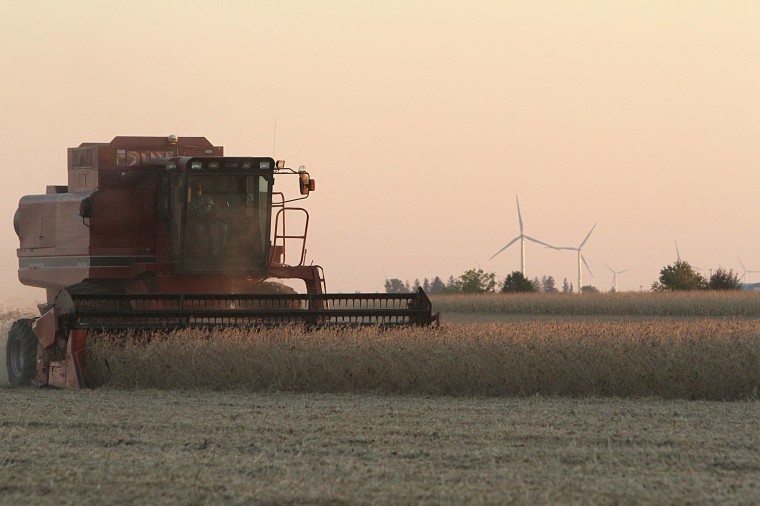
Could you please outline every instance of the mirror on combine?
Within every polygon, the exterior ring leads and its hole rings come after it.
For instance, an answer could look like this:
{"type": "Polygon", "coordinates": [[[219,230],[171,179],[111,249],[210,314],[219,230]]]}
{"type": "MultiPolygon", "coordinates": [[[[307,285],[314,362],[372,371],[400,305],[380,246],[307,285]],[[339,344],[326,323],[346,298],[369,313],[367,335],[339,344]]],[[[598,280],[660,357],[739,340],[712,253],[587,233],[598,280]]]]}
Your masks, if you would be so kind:
{"type": "Polygon", "coordinates": [[[299,179],[299,189],[301,195],[308,195],[310,191],[315,191],[315,180],[311,179],[309,173],[306,171],[304,166],[301,166],[298,171],[299,179]]]}

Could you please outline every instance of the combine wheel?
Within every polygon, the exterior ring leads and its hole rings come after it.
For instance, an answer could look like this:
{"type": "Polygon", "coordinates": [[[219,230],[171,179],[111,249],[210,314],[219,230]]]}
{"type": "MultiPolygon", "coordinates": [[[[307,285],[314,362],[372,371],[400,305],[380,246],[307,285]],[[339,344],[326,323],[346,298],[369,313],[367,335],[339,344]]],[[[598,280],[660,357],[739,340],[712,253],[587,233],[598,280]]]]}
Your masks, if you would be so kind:
{"type": "Polygon", "coordinates": [[[6,352],[6,359],[9,383],[13,386],[25,386],[30,384],[36,373],[37,347],[38,340],[31,327],[32,319],[22,319],[14,322],[11,327],[8,336],[6,352]]]}

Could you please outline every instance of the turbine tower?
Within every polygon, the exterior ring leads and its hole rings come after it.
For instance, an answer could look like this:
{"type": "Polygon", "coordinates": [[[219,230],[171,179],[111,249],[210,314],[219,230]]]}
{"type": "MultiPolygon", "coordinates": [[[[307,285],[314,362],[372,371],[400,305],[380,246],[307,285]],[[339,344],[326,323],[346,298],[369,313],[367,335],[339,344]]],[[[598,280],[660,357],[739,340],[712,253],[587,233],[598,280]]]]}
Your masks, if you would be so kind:
{"type": "Polygon", "coordinates": [[[586,243],[597,224],[596,222],[587,235],[579,245],[578,247],[563,247],[555,248],[553,249],[566,250],[572,250],[577,252],[578,266],[578,293],[582,293],[582,285],[583,265],[585,265],[588,270],[590,275],[593,276],[590,268],[582,254],[582,248],[586,243]]]}
{"type": "Polygon", "coordinates": [[[559,249],[546,243],[524,234],[524,226],[519,203],[519,199],[516,194],[516,199],[520,234],[510,241],[493,255],[489,260],[493,259],[495,257],[517,241],[520,240],[521,262],[521,273],[525,276],[525,241],[527,240],[550,248],[559,249]]]}
{"type": "Polygon", "coordinates": [[[627,269],[619,271],[614,271],[610,266],[605,263],[604,265],[612,272],[613,276],[612,285],[613,283],[613,287],[614,292],[618,292],[617,283],[617,275],[626,272],[633,270],[631,269],[627,269]]]}

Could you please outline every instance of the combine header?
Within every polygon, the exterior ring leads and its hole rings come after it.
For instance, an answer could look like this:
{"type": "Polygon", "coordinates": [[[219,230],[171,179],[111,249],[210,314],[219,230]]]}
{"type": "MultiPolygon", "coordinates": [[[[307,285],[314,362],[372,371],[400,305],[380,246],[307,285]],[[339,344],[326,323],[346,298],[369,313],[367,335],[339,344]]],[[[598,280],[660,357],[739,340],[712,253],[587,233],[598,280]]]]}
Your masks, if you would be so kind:
{"type": "Polygon", "coordinates": [[[86,143],[68,150],[68,186],[48,186],[46,194],[22,197],[13,224],[19,239],[19,280],[24,284],[46,289],[48,303],[40,305],[40,317],[15,321],[9,333],[6,359],[11,385],[30,384],[83,388],[87,340],[96,338],[99,331],[140,330],[174,330],[183,328],[260,327],[294,324],[316,327],[340,325],[429,325],[437,320],[425,292],[402,294],[326,294],[322,267],[305,264],[309,212],[289,203],[307,198],[316,183],[303,167],[296,171],[268,157],[223,157],[223,149],[202,138],[116,137],[109,143],[86,143]],[[295,176],[300,196],[290,199],[272,189],[279,176],[295,176]],[[305,284],[305,295],[271,279],[301,279],[305,284]],[[294,221],[300,230],[291,230],[294,221]]]}

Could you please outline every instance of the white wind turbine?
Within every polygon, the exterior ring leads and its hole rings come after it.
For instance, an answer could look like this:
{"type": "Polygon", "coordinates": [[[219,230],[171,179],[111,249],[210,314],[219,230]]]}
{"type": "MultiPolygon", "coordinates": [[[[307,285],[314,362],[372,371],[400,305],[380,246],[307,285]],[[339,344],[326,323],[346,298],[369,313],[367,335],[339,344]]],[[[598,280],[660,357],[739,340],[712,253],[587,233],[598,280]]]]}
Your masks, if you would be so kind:
{"type": "Polygon", "coordinates": [[[546,243],[524,234],[524,227],[519,204],[519,200],[516,194],[516,199],[520,231],[519,235],[510,241],[493,255],[489,260],[492,259],[520,239],[521,257],[521,273],[525,276],[525,241],[528,240],[533,242],[550,248],[559,249],[546,243]]]}
{"type": "Polygon", "coordinates": [[[747,270],[741,260],[737,257],[737,259],[739,262],[743,270],[743,274],[742,275],[744,284],[745,283],[747,283],[747,274],[750,273],[760,273],[760,271],[754,270],[747,270]]]}
{"type": "MultiPolygon", "coordinates": [[[[681,262],[682,261],[676,240],[674,240],[675,247],[677,255],[677,262],[681,262]]],[[[704,271],[705,270],[701,268],[691,264],[690,263],[686,261],[692,268],[702,271],[704,271]]]]}
{"type": "Polygon", "coordinates": [[[610,266],[605,263],[604,265],[612,272],[613,276],[612,283],[614,292],[618,292],[617,283],[617,275],[623,273],[633,270],[631,269],[627,269],[619,271],[614,271],[610,266]]]}
{"type": "Polygon", "coordinates": [[[566,250],[572,250],[577,251],[578,265],[578,286],[577,284],[578,293],[582,293],[582,281],[583,265],[585,265],[588,270],[590,275],[593,276],[593,274],[588,264],[582,254],[582,248],[586,243],[597,224],[596,222],[587,235],[579,245],[578,247],[563,247],[555,248],[553,249],[566,250]]]}

